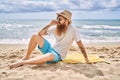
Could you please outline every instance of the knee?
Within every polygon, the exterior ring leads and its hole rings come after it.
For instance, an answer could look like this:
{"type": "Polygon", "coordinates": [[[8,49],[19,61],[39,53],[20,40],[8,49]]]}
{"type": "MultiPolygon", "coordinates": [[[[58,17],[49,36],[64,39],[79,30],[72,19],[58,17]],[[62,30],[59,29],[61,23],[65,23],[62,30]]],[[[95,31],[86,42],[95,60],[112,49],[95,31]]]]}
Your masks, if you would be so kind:
{"type": "Polygon", "coordinates": [[[36,38],[37,36],[38,35],[34,34],[33,33],[32,38],[36,38]]]}
{"type": "Polygon", "coordinates": [[[37,40],[35,39],[40,39],[42,37],[36,34],[33,34],[32,37],[32,39],[37,40]]]}
{"type": "Polygon", "coordinates": [[[37,34],[33,34],[31,38],[32,39],[36,40],[34,39],[36,39],[38,35],[37,34]]]}

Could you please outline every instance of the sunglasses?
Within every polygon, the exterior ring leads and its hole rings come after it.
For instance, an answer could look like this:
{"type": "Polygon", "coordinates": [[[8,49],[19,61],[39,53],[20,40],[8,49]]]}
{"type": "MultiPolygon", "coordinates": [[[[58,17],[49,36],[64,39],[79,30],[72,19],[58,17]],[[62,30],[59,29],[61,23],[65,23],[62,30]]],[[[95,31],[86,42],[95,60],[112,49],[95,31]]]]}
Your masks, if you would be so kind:
{"type": "Polygon", "coordinates": [[[58,17],[57,16],[57,20],[59,23],[62,19],[58,17]]]}

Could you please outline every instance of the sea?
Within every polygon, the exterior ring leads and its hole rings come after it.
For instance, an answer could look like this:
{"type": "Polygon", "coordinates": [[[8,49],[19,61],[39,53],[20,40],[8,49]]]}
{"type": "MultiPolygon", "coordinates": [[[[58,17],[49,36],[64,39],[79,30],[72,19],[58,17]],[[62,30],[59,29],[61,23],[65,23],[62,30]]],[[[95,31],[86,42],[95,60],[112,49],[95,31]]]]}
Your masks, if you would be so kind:
{"type": "MultiPolygon", "coordinates": [[[[84,43],[89,43],[87,44],[92,43],[120,43],[120,20],[115,20],[113,19],[109,20],[95,19],[91,20],[91,19],[84,20],[80,20],[76,19],[78,20],[73,20],[72,23],[73,26],[78,28],[78,29],[80,33],[81,39],[84,43]]],[[[0,44],[28,44],[30,39],[33,34],[36,34],[52,20],[48,19],[9,19],[7,20],[0,20],[0,44]]],[[[48,36],[44,37],[46,38],[50,41],[53,41],[53,37],[48,36]]]]}

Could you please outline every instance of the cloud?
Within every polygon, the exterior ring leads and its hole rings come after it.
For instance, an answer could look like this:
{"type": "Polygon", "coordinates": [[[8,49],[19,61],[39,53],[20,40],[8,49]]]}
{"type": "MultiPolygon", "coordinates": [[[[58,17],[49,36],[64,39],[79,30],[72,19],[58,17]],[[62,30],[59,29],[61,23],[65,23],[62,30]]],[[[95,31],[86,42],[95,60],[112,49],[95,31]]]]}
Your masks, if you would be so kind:
{"type": "Polygon", "coordinates": [[[101,10],[116,11],[120,11],[120,0],[60,0],[62,1],[56,0],[51,0],[53,1],[49,0],[1,0],[0,3],[0,13],[19,13],[34,12],[52,11],[67,9],[75,11],[94,11],[101,10]]]}
{"type": "Polygon", "coordinates": [[[11,12],[9,13],[14,12],[35,12],[46,11],[50,11],[54,10],[54,7],[50,6],[53,4],[47,2],[41,1],[36,1],[32,0],[34,1],[30,0],[32,1],[28,0],[8,0],[4,1],[1,1],[0,4],[0,12],[4,12],[8,13],[11,12]]]}
{"type": "Polygon", "coordinates": [[[71,0],[71,4],[72,3],[78,7],[76,8],[77,10],[86,11],[92,11],[103,10],[107,10],[111,11],[112,10],[117,10],[115,11],[119,10],[116,8],[120,8],[120,0],[71,0]]]}

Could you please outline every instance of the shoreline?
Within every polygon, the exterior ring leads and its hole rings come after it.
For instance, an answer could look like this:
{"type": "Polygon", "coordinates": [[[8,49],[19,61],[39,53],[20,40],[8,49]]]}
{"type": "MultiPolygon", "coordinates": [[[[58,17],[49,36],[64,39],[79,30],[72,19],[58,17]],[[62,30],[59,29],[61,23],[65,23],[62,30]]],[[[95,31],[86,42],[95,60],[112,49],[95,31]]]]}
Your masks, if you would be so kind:
{"type": "MultiPolygon", "coordinates": [[[[119,47],[120,43],[120,42],[101,42],[97,43],[99,42],[95,43],[91,42],[92,43],[86,43],[82,41],[84,45],[91,46],[95,46],[93,45],[98,46],[96,45],[101,46],[117,46],[118,45],[119,47]]],[[[0,46],[12,46],[10,45],[16,46],[14,45],[21,46],[27,46],[29,44],[27,43],[0,43],[0,46]]],[[[74,41],[72,45],[76,45],[76,43],[74,41]]]]}

